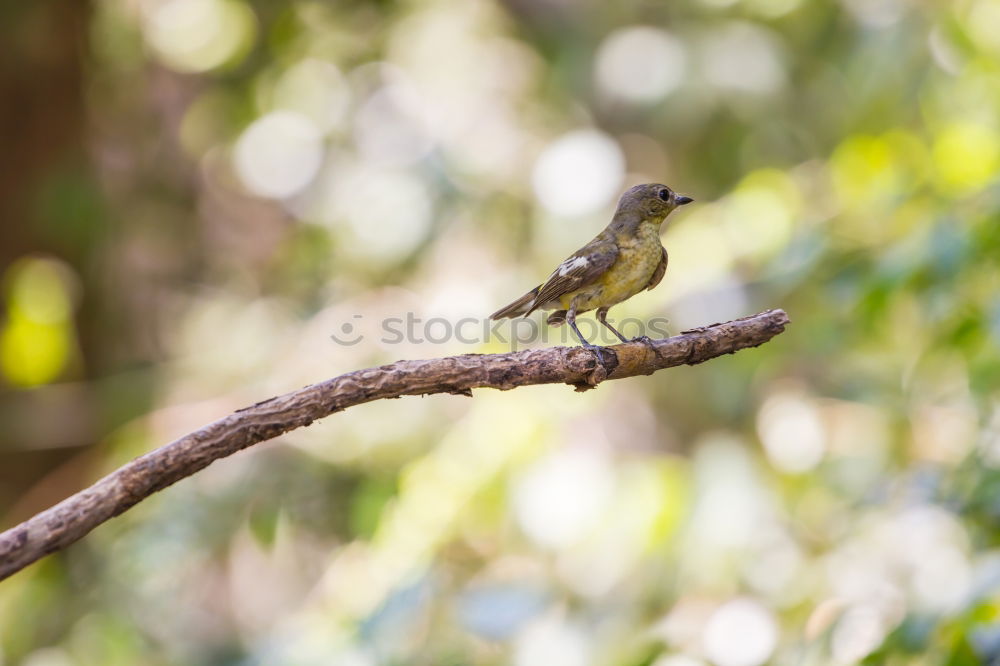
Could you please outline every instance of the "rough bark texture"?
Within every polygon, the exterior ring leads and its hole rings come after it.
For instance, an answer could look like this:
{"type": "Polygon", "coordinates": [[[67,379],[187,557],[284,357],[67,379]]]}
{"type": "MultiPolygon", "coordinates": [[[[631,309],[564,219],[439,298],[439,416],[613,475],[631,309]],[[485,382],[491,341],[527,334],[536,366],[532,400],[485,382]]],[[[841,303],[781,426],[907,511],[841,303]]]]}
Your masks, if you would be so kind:
{"type": "Polygon", "coordinates": [[[0,534],[0,581],[39,559],[77,541],[101,523],[121,513],[157,491],[199,471],[216,460],[349,407],[371,401],[408,395],[451,393],[470,395],[474,388],[510,389],[533,384],[566,383],[585,391],[604,380],[646,375],[667,367],[697,364],[718,356],[761,345],[783,331],[789,320],[784,310],[770,310],[746,318],[691,330],[670,338],[627,343],[605,348],[603,366],[594,352],[580,347],[558,347],[490,355],[473,354],[426,360],[401,361],[379,367],[352,372],[246,407],[134,460],[75,495],[0,534]]]}

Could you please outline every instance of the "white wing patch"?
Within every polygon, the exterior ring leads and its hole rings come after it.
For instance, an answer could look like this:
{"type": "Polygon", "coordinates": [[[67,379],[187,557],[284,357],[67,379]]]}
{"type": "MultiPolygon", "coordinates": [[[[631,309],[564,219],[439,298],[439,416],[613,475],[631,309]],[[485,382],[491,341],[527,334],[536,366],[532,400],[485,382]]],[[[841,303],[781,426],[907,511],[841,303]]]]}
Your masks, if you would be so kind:
{"type": "Polygon", "coordinates": [[[558,270],[559,276],[563,277],[575,270],[584,268],[590,263],[586,256],[580,256],[566,261],[561,264],[558,270]]]}

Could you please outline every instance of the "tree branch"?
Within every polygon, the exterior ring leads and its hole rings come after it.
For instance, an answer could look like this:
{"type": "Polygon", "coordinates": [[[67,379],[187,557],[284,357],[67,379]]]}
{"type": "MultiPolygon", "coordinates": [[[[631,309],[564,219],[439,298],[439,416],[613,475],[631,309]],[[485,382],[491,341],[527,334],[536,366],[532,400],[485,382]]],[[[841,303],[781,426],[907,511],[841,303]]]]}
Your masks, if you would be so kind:
{"type": "Polygon", "coordinates": [[[130,462],[73,496],[0,534],[0,581],[48,554],[71,545],[100,524],[125,511],[157,491],[199,471],[216,460],[349,407],[375,400],[438,393],[457,393],[471,396],[472,388],[491,388],[506,390],[525,385],[565,383],[586,391],[604,380],[652,374],[656,370],[685,364],[694,365],[718,356],[761,345],[783,331],[789,320],[784,310],[770,310],[746,318],[692,330],[666,339],[627,343],[608,347],[603,366],[595,353],[581,347],[557,347],[489,355],[470,354],[437,359],[404,361],[349,373],[246,407],[130,462]]]}

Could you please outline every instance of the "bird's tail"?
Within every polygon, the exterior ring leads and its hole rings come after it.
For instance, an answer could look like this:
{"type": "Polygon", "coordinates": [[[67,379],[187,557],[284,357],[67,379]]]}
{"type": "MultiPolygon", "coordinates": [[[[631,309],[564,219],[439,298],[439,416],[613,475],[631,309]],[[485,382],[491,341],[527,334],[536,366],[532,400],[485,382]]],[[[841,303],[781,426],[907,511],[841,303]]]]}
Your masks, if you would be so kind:
{"type": "Polygon", "coordinates": [[[529,311],[533,302],[539,291],[540,287],[535,288],[513,302],[490,315],[490,319],[495,320],[505,318],[512,318],[524,315],[529,311]]]}

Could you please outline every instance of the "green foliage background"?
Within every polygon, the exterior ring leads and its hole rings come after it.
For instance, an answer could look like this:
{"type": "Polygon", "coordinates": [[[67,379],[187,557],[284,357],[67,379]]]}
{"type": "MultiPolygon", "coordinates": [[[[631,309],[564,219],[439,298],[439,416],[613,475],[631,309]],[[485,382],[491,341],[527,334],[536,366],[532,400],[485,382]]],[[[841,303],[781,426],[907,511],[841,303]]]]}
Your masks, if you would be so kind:
{"type": "Polygon", "coordinates": [[[787,333],[760,349],[579,394],[558,386],[365,405],[221,462],[162,493],[0,586],[0,664],[626,664],[984,664],[1000,658],[1000,3],[996,0],[400,1],[95,0],[88,5],[50,1],[0,9],[11,60],[24,66],[0,76],[9,167],[4,172],[3,280],[0,507],[7,527],[84,486],[115,466],[242,405],[359,367],[395,360],[511,348],[509,323],[489,339],[433,341],[430,318],[481,317],[522,292],[604,225],[620,190],[637,182],[661,181],[696,199],[664,232],[672,263],[662,286],[615,309],[617,319],[667,317],[672,331],[783,306],[793,319],[787,333]],[[419,316],[415,339],[386,343],[382,321],[419,316]]]}

